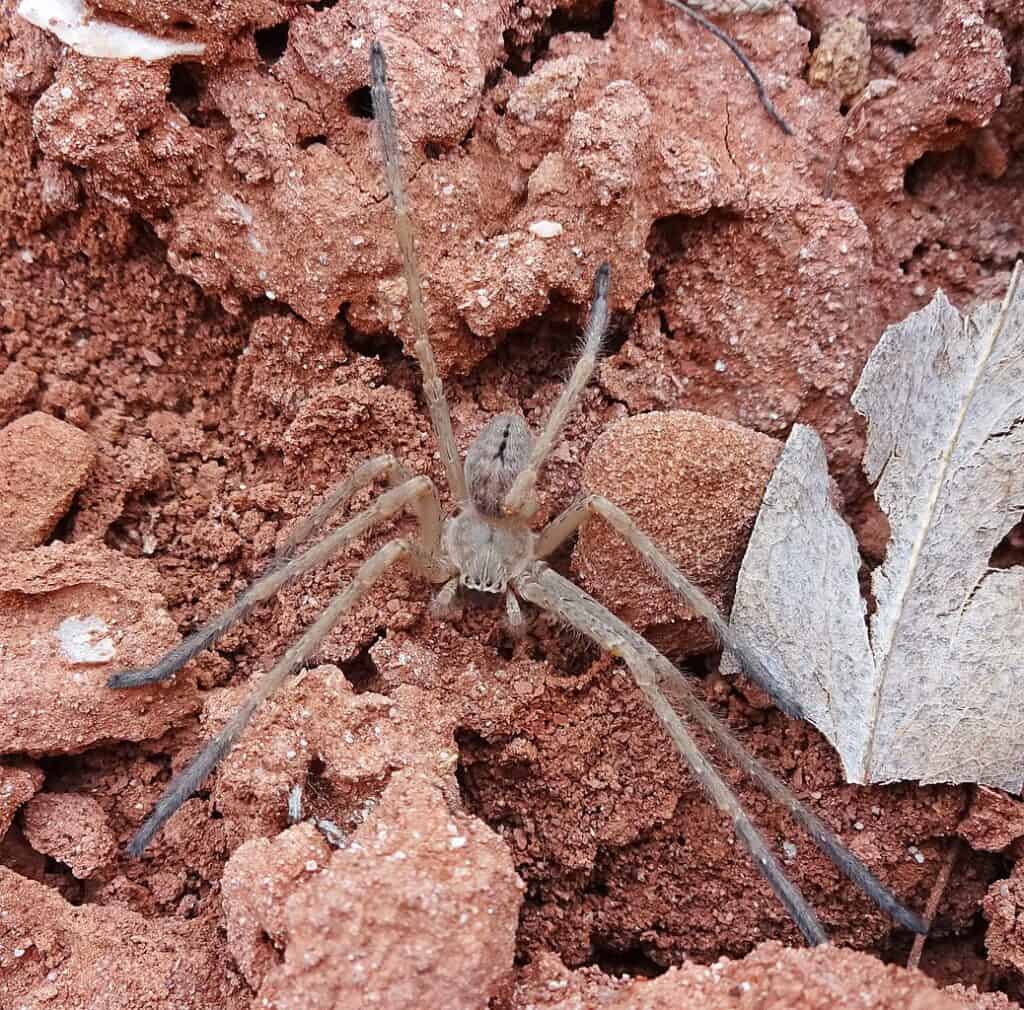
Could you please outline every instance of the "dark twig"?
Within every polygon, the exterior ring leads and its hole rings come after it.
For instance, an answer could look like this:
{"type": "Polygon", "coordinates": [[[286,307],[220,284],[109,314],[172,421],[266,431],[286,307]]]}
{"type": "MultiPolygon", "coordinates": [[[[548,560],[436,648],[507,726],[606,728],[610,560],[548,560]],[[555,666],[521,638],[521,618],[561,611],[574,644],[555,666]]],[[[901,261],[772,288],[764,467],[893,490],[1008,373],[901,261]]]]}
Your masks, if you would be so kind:
{"type": "Polygon", "coordinates": [[[690,18],[705,30],[721,41],[729,48],[753,81],[760,101],[764,109],[786,135],[792,135],[793,131],[787,122],[775,107],[760,76],[735,39],[718,27],[706,17],[679,0],[663,0],[668,4],[690,18]]]}
{"type": "MultiPolygon", "coordinates": [[[[947,888],[948,882],[961,850],[961,841],[958,837],[954,837],[931,891],[924,914],[924,917],[930,928],[938,911],[938,907],[947,888]]],[[[915,937],[907,963],[907,969],[918,969],[927,935],[919,934],[915,937]]]]}

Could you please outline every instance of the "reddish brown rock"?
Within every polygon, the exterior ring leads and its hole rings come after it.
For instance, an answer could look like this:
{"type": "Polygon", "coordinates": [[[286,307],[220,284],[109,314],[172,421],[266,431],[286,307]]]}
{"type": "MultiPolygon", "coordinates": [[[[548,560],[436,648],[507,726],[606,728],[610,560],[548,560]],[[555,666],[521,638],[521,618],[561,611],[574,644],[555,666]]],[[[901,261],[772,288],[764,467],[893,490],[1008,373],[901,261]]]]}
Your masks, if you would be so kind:
{"type": "Polygon", "coordinates": [[[269,970],[280,963],[287,938],[286,902],[300,884],[325,868],[331,860],[331,849],[317,828],[310,822],[289,828],[273,839],[252,839],[235,849],[224,869],[222,888],[229,949],[250,986],[257,991],[269,970]]]}
{"type": "Polygon", "coordinates": [[[0,1005],[8,1009],[41,1006],[58,1010],[162,1010],[173,1005],[178,1010],[249,1010],[251,995],[231,976],[216,922],[206,918],[187,921],[176,919],[148,919],[115,905],[73,907],[51,888],[19,876],[0,865],[0,1005]]]}
{"type": "Polygon", "coordinates": [[[444,1007],[453,1010],[473,1010],[486,1005],[511,974],[522,885],[514,871],[507,847],[480,820],[450,809],[439,787],[418,773],[396,773],[373,813],[347,846],[335,852],[325,867],[307,865],[308,879],[289,897],[286,908],[288,939],[283,964],[270,970],[259,993],[259,999],[282,1010],[354,1010],[371,1006],[401,1010],[412,1007],[444,1007]]]}
{"type": "Polygon", "coordinates": [[[1002,791],[982,786],[978,787],[966,816],[956,831],[972,848],[986,851],[997,852],[1006,848],[1019,838],[1024,837],[1024,803],[1002,791]]]}
{"type": "MultiPolygon", "coordinates": [[[[625,511],[719,607],[726,611],[746,542],[781,446],[773,439],[731,423],[689,412],[679,411],[640,415],[608,428],[594,444],[583,470],[583,489],[608,497],[625,511]]],[[[596,519],[585,526],[574,555],[574,567],[585,587],[627,622],[649,634],[653,641],[675,653],[705,650],[714,642],[703,623],[667,591],[614,530],[596,519]]]]}
{"type": "Polygon", "coordinates": [[[29,762],[0,764],[0,841],[4,837],[18,809],[34,795],[42,785],[45,777],[41,768],[29,762]]]}
{"type": "Polygon", "coordinates": [[[998,966],[1011,968],[1024,975],[1024,861],[1019,861],[1008,878],[994,882],[981,905],[989,925],[986,935],[986,947],[990,961],[998,966]]]}
{"type": "Polygon", "coordinates": [[[27,805],[24,812],[24,833],[33,848],[67,865],[75,877],[82,879],[92,876],[97,870],[111,862],[116,853],[117,843],[103,809],[92,796],[70,793],[43,793],[33,798],[27,805]]]}
{"type": "Polygon", "coordinates": [[[0,753],[27,752],[33,755],[79,751],[104,741],[156,738],[197,707],[193,677],[185,673],[173,684],[128,691],[114,691],[106,687],[106,677],[119,670],[147,665],[179,640],[177,629],[164,608],[157,574],[146,562],[134,561],[92,541],[71,545],[57,544],[0,559],[0,639],[5,645],[0,657],[0,708],[5,714],[0,724],[0,753]]]}
{"type": "Polygon", "coordinates": [[[826,946],[810,949],[787,949],[776,943],[764,943],[742,960],[720,960],[710,965],[687,964],[651,980],[608,977],[595,970],[568,972],[555,958],[546,958],[529,968],[513,1002],[514,1010],[713,1010],[926,1010],[961,1010],[967,1006],[981,1010],[981,1004],[941,992],[925,975],[881,962],[863,953],[826,946]]]}
{"type": "MultiPolygon", "coordinates": [[[[286,824],[288,797],[293,786],[305,784],[304,807],[307,814],[327,818],[348,832],[365,819],[393,771],[416,768],[443,784],[449,797],[458,795],[454,775],[458,752],[454,740],[455,716],[416,686],[397,687],[388,698],[373,692],[356,694],[340,669],[324,666],[308,671],[299,684],[286,684],[256,715],[246,733],[219,770],[212,796],[232,846],[255,835],[273,836],[286,824]]],[[[252,687],[245,684],[213,694],[207,702],[203,721],[211,732],[225,722],[252,687]]]]}
{"type": "Polygon", "coordinates": [[[17,362],[9,364],[0,376],[0,426],[5,426],[17,418],[31,401],[37,389],[38,377],[32,370],[17,362]]]}
{"type": "Polygon", "coordinates": [[[95,453],[93,441],[84,432],[47,414],[34,412],[11,423],[0,432],[0,553],[19,550],[39,545],[50,535],[84,481],[92,465],[95,453]]]}

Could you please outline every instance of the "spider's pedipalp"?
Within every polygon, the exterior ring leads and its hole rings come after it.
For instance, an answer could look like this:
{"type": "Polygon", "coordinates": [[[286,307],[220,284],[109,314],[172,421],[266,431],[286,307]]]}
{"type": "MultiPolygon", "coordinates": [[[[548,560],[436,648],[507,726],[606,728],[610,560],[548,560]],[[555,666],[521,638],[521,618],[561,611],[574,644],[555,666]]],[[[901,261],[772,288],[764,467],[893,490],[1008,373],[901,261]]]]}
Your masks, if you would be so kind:
{"type": "MultiPolygon", "coordinates": [[[[230,606],[200,627],[148,668],[124,671],[111,675],[106,686],[113,688],[131,688],[168,680],[198,653],[208,648],[231,626],[248,615],[257,605],[271,599],[286,583],[322,563],[372,526],[390,517],[409,504],[417,511],[424,539],[417,542],[417,557],[422,556],[424,567],[430,567],[439,556],[441,524],[439,506],[434,488],[427,477],[415,477],[384,493],[369,507],[295,558],[287,559],[297,540],[294,533],[284,550],[276,556],[263,576],[254,581],[230,606]]],[[[315,512],[321,524],[359,488],[388,469],[381,465],[391,457],[381,457],[361,467],[348,479],[331,492],[315,512]],[[328,511],[323,506],[336,499],[333,508],[328,511]]],[[[315,527],[307,520],[300,524],[307,537],[315,527]]]]}
{"type": "Polygon", "coordinates": [[[560,618],[610,653],[623,659],[654,712],[692,772],[716,807],[730,818],[737,836],[747,848],[754,862],[810,944],[815,945],[827,942],[828,938],[817,916],[796,885],[792,883],[728,785],[703,754],[695,740],[660,690],[656,671],[647,653],[654,648],[581,589],[551,570],[540,561],[515,581],[516,589],[529,601],[560,618]]]}
{"type": "Polygon", "coordinates": [[[150,815],[131,840],[127,851],[132,857],[139,856],[162,826],[200,786],[217,765],[226,757],[261,704],[273,695],[288,676],[298,671],[341,617],[359,600],[390,567],[413,552],[408,540],[393,540],[373,554],[360,566],[352,580],[330,603],[320,616],[260,679],[253,690],[220,731],[206,743],[192,762],[171,781],[150,815]]]}
{"type": "Polygon", "coordinates": [[[535,510],[536,504],[534,493],[540,469],[556,444],[568,417],[592,375],[606,335],[610,316],[609,296],[611,269],[609,263],[603,263],[596,271],[593,282],[593,295],[587,323],[583,333],[582,351],[569,380],[563,388],[540,434],[533,444],[528,463],[515,479],[504,501],[503,510],[506,516],[528,520],[535,510]]]}

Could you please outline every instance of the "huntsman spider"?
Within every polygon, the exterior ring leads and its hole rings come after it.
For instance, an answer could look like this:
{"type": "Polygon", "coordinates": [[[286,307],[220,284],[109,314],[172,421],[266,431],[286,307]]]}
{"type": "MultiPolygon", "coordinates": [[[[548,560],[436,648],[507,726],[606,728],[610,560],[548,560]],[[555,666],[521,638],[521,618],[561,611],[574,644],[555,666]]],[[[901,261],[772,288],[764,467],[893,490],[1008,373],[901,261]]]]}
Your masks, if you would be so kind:
{"type": "Polygon", "coordinates": [[[334,626],[393,565],[406,564],[424,581],[438,587],[430,610],[435,618],[445,618],[465,591],[504,599],[506,618],[513,633],[525,627],[520,600],[546,611],[625,664],[673,745],[716,807],[731,819],[734,832],[810,944],[826,942],[827,936],[815,912],[789,878],[723,778],[703,753],[683,718],[699,726],[773,801],[784,807],[837,866],[899,924],[922,934],[927,928],[921,917],[903,905],[806,805],[747,749],[696,695],[676,665],[590,595],[545,564],[545,559],[595,516],[612,527],[676,595],[706,621],[755,682],[766,688],[786,714],[800,715],[793,701],[779,696],[756,649],[737,634],[708,599],[617,505],[592,494],[572,505],[539,531],[532,528],[537,477],[594,370],[608,326],[611,271],[607,263],[597,267],[580,356],[540,433],[535,437],[520,414],[501,414],[486,423],[462,460],[456,446],[450,414],[429,338],[383,49],[375,42],[370,56],[371,96],[409,301],[409,312],[425,397],[456,514],[445,518],[434,483],[426,476],[413,476],[391,454],[374,457],[333,488],[313,512],[299,522],[267,570],[222,613],[212,618],[149,668],[116,673],[107,681],[112,688],[132,688],[166,680],[284,585],[333,556],[371,528],[409,509],[418,522],[415,535],[391,540],[364,561],[350,582],[261,679],[226,724],[173,780],[130,844],[129,852],[138,857],[167,819],[195,792],[241,736],[257,708],[308,661],[334,626]],[[300,553],[298,549],[359,491],[382,477],[391,484],[373,503],[300,553]]]}

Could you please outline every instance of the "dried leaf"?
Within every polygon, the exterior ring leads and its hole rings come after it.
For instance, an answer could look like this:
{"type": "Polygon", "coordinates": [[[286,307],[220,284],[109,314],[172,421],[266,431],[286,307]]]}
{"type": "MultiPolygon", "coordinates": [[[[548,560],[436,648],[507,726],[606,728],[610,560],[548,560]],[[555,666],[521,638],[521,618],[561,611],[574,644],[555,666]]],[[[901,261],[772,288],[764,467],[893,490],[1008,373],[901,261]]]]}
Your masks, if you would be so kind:
{"type": "Polygon", "coordinates": [[[1024,568],[992,569],[990,555],[1024,512],[1024,289],[1018,263],[1005,302],[983,306],[965,320],[940,291],[928,306],[886,330],[865,368],[852,402],[869,420],[865,468],[892,529],[885,562],[872,574],[876,611],[866,625],[857,577],[860,561],[854,536],[830,504],[825,453],[811,429],[795,426],[767,490],[739,576],[732,620],[739,634],[758,644],[783,695],[796,698],[806,716],[838,749],[849,781],[979,782],[1020,792],[1024,769],[1024,568]]]}

